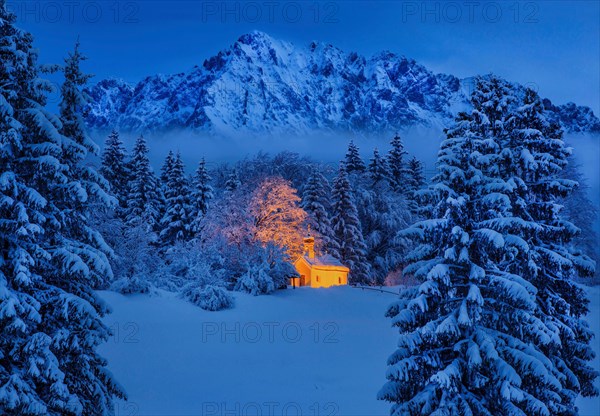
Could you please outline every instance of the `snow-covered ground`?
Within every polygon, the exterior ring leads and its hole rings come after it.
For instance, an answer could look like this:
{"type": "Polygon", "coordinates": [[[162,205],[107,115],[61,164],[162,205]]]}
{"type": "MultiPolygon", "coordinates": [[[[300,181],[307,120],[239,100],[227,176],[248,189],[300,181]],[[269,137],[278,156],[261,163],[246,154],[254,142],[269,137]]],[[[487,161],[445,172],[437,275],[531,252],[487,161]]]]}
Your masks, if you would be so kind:
{"type": "MultiPolygon", "coordinates": [[[[152,296],[140,295],[127,297],[113,292],[101,292],[101,296],[112,306],[114,312],[105,319],[116,334],[100,351],[108,360],[110,368],[129,394],[129,402],[119,402],[117,414],[123,416],[170,415],[236,416],[255,415],[308,415],[313,416],[388,415],[389,404],[375,400],[376,393],[385,381],[386,359],[394,349],[398,335],[384,316],[385,309],[395,296],[391,294],[345,287],[326,289],[305,288],[278,292],[274,295],[257,297],[236,293],[236,309],[218,312],[207,312],[165,291],[152,296]]],[[[596,334],[600,337],[600,287],[589,289],[592,306],[590,323],[596,334]]],[[[580,399],[581,415],[600,416],[600,399],[580,399]]],[[[600,338],[594,339],[595,350],[600,352],[600,338]]],[[[593,364],[600,370],[600,358],[593,364]]]]}
{"type": "Polygon", "coordinates": [[[386,359],[394,349],[397,335],[383,315],[387,305],[393,301],[395,295],[345,287],[326,289],[303,288],[278,292],[274,295],[255,297],[236,292],[236,307],[230,310],[209,313],[165,291],[154,297],[140,295],[128,297],[112,292],[102,292],[102,297],[114,308],[107,321],[116,334],[100,351],[109,361],[109,367],[129,394],[129,404],[120,404],[121,415],[217,415],[221,416],[254,415],[384,415],[388,413],[389,405],[375,400],[376,393],[385,381],[386,359]]]}

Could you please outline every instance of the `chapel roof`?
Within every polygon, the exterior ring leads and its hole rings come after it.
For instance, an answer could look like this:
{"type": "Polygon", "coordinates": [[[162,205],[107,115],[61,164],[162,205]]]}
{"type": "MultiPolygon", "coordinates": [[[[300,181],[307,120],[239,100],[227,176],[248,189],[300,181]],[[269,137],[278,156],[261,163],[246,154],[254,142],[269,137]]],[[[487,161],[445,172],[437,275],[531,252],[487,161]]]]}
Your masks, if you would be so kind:
{"type": "Polygon", "coordinates": [[[327,267],[325,266],[343,268],[347,269],[347,267],[341,263],[338,259],[328,254],[323,255],[312,258],[307,256],[303,256],[304,260],[310,265],[316,267],[327,267]]]}

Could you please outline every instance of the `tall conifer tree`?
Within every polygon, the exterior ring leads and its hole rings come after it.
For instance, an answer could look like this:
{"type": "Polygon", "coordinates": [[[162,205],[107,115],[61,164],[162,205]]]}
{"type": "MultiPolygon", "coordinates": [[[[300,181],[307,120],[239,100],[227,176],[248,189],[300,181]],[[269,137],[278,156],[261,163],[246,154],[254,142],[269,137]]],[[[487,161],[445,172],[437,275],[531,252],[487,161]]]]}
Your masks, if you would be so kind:
{"type": "Polygon", "coordinates": [[[210,202],[214,196],[213,189],[210,184],[211,178],[206,167],[206,163],[204,158],[202,158],[195,173],[194,180],[194,188],[192,206],[192,214],[193,220],[192,227],[192,231],[195,235],[200,232],[200,224],[202,219],[206,214],[208,210],[210,202]]]}
{"type": "Polygon", "coordinates": [[[192,235],[191,229],[192,221],[190,194],[190,188],[187,179],[183,162],[179,152],[172,161],[171,170],[166,172],[166,176],[167,180],[165,190],[165,213],[160,222],[161,227],[160,238],[163,245],[171,245],[179,241],[187,241],[192,235]]]}
{"type": "Polygon", "coordinates": [[[347,173],[351,173],[356,172],[361,173],[365,171],[366,167],[361,157],[360,156],[359,149],[352,140],[350,141],[347,152],[345,162],[345,168],[347,173]]]}
{"type": "Polygon", "coordinates": [[[391,148],[387,156],[387,163],[390,173],[390,182],[393,189],[397,192],[405,192],[407,187],[407,169],[406,162],[407,152],[405,151],[403,142],[399,134],[396,134],[389,144],[391,144],[391,148]]]}
{"type": "Polygon", "coordinates": [[[576,415],[574,400],[578,394],[596,394],[591,381],[598,375],[584,362],[594,356],[589,346],[590,332],[581,318],[586,311],[586,302],[581,290],[568,281],[573,272],[589,270],[588,261],[570,255],[567,244],[574,229],[559,214],[555,199],[574,185],[558,178],[568,154],[557,132],[532,109],[537,99],[528,91],[523,102],[511,95],[507,85],[496,77],[479,78],[472,98],[473,112],[459,114],[455,126],[448,130],[438,157],[438,173],[430,190],[422,194],[424,202],[429,202],[428,218],[408,229],[404,235],[413,237],[419,244],[408,258],[411,263],[404,271],[422,280],[420,287],[403,291],[401,301],[391,307],[388,313],[402,334],[398,350],[389,359],[388,382],[379,394],[380,398],[394,402],[392,414],[555,415],[576,415]]]}
{"type": "Polygon", "coordinates": [[[346,168],[343,162],[341,162],[338,175],[334,181],[333,186],[333,206],[332,227],[338,247],[339,257],[343,264],[350,268],[350,277],[352,282],[362,284],[368,284],[373,281],[369,273],[369,266],[366,260],[366,248],[363,237],[360,223],[346,168]]]}
{"type": "Polygon", "coordinates": [[[106,140],[104,150],[102,156],[102,166],[100,171],[109,183],[113,194],[119,200],[119,207],[122,209],[126,207],[127,195],[127,191],[129,176],[126,160],[126,152],[122,141],[117,131],[112,131],[106,140]]]}
{"type": "Polygon", "coordinates": [[[152,169],[148,156],[149,151],[146,141],[143,136],[140,136],[135,143],[129,165],[130,169],[130,179],[128,187],[128,193],[126,213],[126,217],[127,223],[131,226],[141,226],[147,231],[153,231],[157,229],[159,221],[160,209],[161,204],[160,199],[159,183],[152,169]]]}
{"type": "Polygon", "coordinates": [[[48,83],[40,79],[36,53],[32,47],[32,36],[14,27],[15,16],[7,11],[5,0],[0,0],[0,132],[0,289],[0,371],[0,414],[39,415],[111,414],[113,410],[113,397],[125,397],[106,368],[106,361],[96,353],[97,346],[108,339],[110,332],[100,319],[107,311],[91,287],[110,278],[111,272],[106,256],[109,250],[98,233],[88,226],[86,205],[93,201],[107,206],[115,202],[105,192],[105,181],[83,161],[88,153],[97,151],[84,134],[80,111],[84,103],[81,91],[87,78],[79,69],[81,58],[77,49],[65,60],[60,119],[45,108],[48,83]]]}
{"type": "Polygon", "coordinates": [[[320,171],[314,169],[306,184],[302,197],[302,207],[307,213],[309,217],[308,221],[318,236],[317,243],[317,247],[320,252],[325,252],[339,259],[339,248],[334,237],[329,211],[330,207],[329,198],[332,193],[328,190],[329,184],[327,180],[320,171]]]}

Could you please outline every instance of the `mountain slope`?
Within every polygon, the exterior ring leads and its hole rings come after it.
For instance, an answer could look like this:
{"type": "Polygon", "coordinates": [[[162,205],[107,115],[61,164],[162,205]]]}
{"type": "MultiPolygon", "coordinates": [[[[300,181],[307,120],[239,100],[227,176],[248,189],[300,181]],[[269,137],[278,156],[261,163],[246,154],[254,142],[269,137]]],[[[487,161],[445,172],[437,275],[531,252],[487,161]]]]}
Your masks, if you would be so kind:
{"type": "MultiPolygon", "coordinates": [[[[161,75],[149,76],[134,86],[113,78],[101,81],[88,91],[91,98],[87,119],[91,128],[106,129],[117,128],[134,131],[182,128],[228,135],[236,132],[263,133],[291,133],[300,134],[314,130],[369,132],[383,132],[414,125],[446,125],[459,110],[468,108],[468,94],[469,80],[461,80],[451,75],[435,74],[413,60],[386,51],[367,59],[355,53],[346,53],[331,45],[314,42],[304,48],[274,39],[261,32],[253,32],[242,36],[228,49],[206,60],[201,68],[197,66],[188,72],[169,76],[161,75]]],[[[557,107],[546,99],[546,105],[551,117],[562,124],[567,131],[600,131],[600,122],[587,107],[579,107],[572,103],[557,107]]],[[[521,92],[523,88],[515,83],[515,91],[521,92]]]]}

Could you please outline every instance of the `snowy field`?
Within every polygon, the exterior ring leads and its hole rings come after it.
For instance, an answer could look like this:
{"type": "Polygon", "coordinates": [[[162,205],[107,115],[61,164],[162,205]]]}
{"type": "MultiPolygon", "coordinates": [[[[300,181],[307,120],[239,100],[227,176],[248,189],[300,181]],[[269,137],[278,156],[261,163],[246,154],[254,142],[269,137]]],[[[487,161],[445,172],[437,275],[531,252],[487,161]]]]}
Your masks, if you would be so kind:
{"type": "MultiPolygon", "coordinates": [[[[255,297],[240,293],[235,293],[237,304],[235,309],[218,312],[207,312],[167,292],[126,297],[113,292],[101,292],[101,296],[112,306],[114,312],[105,319],[114,331],[114,337],[99,350],[108,359],[110,368],[129,394],[129,402],[118,402],[117,416],[178,415],[229,416],[262,415],[307,415],[311,416],[388,415],[390,404],[375,400],[376,393],[385,381],[386,359],[394,349],[398,335],[383,315],[387,306],[394,298],[392,294],[344,287],[327,289],[305,288],[278,292],[274,295],[255,297]]],[[[593,303],[590,322],[596,334],[600,335],[600,287],[588,290],[593,303]]],[[[581,416],[600,416],[600,399],[580,400],[581,416]]],[[[595,338],[596,351],[600,351],[600,338],[595,338]]],[[[596,358],[595,367],[600,369],[600,360],[596,358]]]]}

